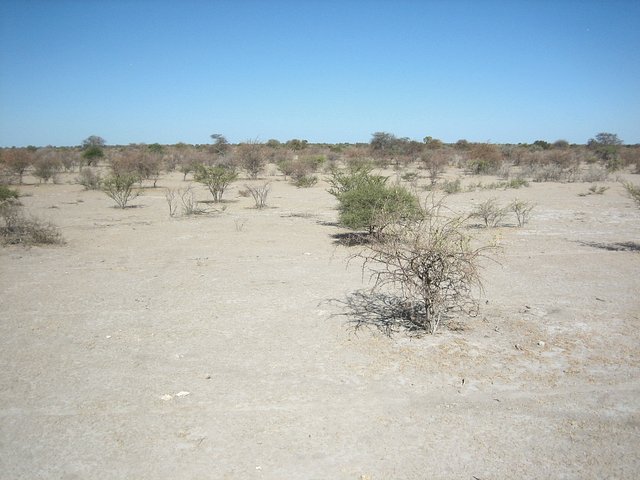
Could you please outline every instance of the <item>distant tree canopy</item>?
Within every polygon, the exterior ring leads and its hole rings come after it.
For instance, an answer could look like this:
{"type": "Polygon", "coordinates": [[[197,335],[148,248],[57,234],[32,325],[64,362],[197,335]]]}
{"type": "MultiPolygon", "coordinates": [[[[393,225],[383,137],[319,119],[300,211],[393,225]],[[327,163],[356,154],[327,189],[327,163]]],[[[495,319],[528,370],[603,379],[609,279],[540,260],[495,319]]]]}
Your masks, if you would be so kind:
{"type": "Polygon", "coordinates": [[[228,152],[230,145],[228,141],[224,135],[215,133],[210,135],[210,136],[214,142],[213,150],[216,155],[220,156],[224,156],[228,152]]]}
{"type": "Polygon", "coordinates": [[[82,141],[82,147],[86,149],[92,147],[100,147],[105,146],[106,142],[102,137],[95,135],[91,135],[82,141]]]}
{"type": "Polygon", "coordinates": [[[596,155],[598,157],[606,163],[608,169],[612,171],[616,170],[620,168],[619,153],[620,147],[624,142],[618,138],[617,134],[602,132],[597,134],[594,138],[589,139],[587,145],[596,155]]]}
{"type": "Polygon", "coordinates": [[[307,148],[308,144],[308,140],[292,139],[286,142],[286,146],[292,150],[297,151],[303,150],[303,149],[307,148]]]}
{"type": "Polygon", "coordinates": [[[617,134],[602,132],[597,134],[594,138],[589,139],[588,144],[589,146],[594,145],[622,145],[623,141],[618,138],[617,134]]]}

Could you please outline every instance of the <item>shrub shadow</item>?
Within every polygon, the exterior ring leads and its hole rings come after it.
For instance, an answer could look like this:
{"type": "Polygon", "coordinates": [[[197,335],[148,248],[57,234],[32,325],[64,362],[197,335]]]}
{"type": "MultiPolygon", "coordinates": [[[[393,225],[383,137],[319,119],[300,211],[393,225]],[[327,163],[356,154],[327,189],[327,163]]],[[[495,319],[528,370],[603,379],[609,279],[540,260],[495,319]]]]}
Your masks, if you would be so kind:
{"type": "Polygon", "coordinates": [[[373,239],[371,235],[367,233],[353,232],[342,233],[332,234],[331,236],[334,240],[333,244],[350,247],[353,246],[367,245],[373,241],[373,239]]]}
{"type": "Polygon", "coordinates": [[[584,246],[590,246],[590,247],[602,249],[610,251],[640,251],[640,243],[634,242],[617,242],[611,243],[591,242],[579,241],[578,243],[584,246]]]}
{"type": "Polygon", "coordinates": [[[335,299],[330,302],[344,307],[344,312],[335,314],[333,316],[346,316],[348,325],[356,332],[363,328],[373,329],[381,332],[385,335],[390,337],[398,333],[403,333],[411,336],[420,337],[428,333],[423,327],[416,323],[415,319],[424,316],[424,305],[409,305],[398,296],[378,292],[358,291],[348,295],[342,300],[335,299]]]}

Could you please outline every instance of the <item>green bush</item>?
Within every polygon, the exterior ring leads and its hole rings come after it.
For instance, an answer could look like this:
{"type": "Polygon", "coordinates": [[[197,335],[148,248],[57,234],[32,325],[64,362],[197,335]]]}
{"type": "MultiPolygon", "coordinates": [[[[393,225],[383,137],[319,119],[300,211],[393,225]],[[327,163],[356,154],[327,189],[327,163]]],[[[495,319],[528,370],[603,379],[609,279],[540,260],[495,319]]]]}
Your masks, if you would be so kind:
{"type": "Polygon", "coordinates": [[[219,203],[222,199],[222,195],[231,182],[237,179],[238,175],[234,168],[223,166],[215,166],[197,165],[194,176],[194,180],[205,185],[209,190],[213,197],[214,202],[219,203]]]}
{"type": "Polygon", "coordinates": [[[370,234],[379,235],[386,226],[401,218],[410,218],[419,214],[420,208],[418,198],[402,186],[388,186],[386,177],[371,174],[368,169],[357,169],[349,172],[335,172],[330,180],[331,187],[329,191],[339,200],[339,221],[345,227],[356,230],[366,228],[370,234]]]}
{"type": "Polygon", "coordinates": [[[14,189],[10,188],[5,185],[0,185],[0,203],[11,199],[17,199],[19,195],[18,191],[14,189]]]}
{"type": "Polygon", "coordinates": [[[133,188],[134,184],[138,181],[138,177],[131,174],[116,174],[109,177],[102,182],[102,188],[106,195],[113,199],[118,207],[124,209],[130,201],[140,195],[140,192],[133,188]]]}
{"type": "Polygon", "coordinates": [[[318,179],[315,175],[307,175],[294,179],[293,183],[296,187],[301,188],[309,188],[313,186],[317,183],[318,179]]]}

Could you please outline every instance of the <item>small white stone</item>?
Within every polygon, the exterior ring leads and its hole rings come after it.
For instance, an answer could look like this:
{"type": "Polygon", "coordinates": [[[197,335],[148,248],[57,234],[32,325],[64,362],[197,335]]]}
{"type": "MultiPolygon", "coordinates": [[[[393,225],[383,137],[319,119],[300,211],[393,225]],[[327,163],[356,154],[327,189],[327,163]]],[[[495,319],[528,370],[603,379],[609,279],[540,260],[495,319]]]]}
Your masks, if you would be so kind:
{"type": "Polygon", "coordinates": [[[167,401],[172,400],[173,396],[169,394],[165,394],[165,395],[160,396],[160,399],[164,401],[167,401]]]}
{"type": "Polygon", "coordinates": [[[189,393],[191,392],[184,391],[180,391],[174,396],[179,397],[183,397],[191,394],[189,393]]]}

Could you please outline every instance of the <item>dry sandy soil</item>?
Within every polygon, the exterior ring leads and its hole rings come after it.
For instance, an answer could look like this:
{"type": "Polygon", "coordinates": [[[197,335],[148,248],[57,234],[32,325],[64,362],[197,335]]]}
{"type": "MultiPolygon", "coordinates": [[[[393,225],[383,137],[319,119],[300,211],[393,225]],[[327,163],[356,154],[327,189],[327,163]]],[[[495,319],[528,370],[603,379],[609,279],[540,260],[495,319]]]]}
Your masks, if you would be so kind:
{"type": "MultiPolygon", "coordinates": [[[[590,185],[546,183],[515,190],[468,192],[450,196],[447,203],[462,211],[493,195],[505,204],[517,196],[537,203],[531,223],[519,229],[510,221],[490,233],[498,239],[502,250],[484,269],[485,288],[480,316],[463,321],[464,328],[418,338],[402,331],[388,337],[374,328],[354,330],[342,300],[368,285],[357,265],[345,266],[349,250],[335,245],[335,202],[322,185],[300,190],[274,177],[267,210],[252,209],[252,199],[239,196],[243,181],[228,190],[225,212],[203,216],[170,218],[162,189],[147,189],[127,210],[116,209],[102,192],[83,191],[69,175],[62,184],[20,187],[27,210],[58,225],[68,243],[58,247],[0,247],[0,338],[0,477],[4,479],[452,479],[638,478],[640,470],[640,252],[630,249],[640,242],[640,211],[614,181],[603,195],[580,196],[590,185]]],[[[178,174],[161,179],[159,186],[183,186],[178,174]]],[[[198,186],[199,199],[209,194],[198,186]]]]}

